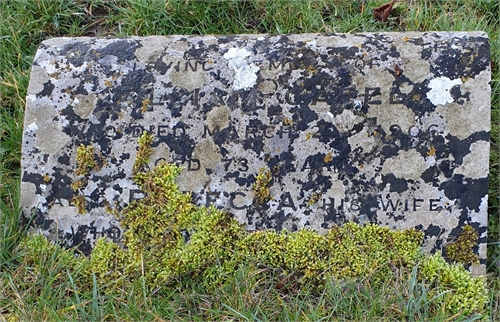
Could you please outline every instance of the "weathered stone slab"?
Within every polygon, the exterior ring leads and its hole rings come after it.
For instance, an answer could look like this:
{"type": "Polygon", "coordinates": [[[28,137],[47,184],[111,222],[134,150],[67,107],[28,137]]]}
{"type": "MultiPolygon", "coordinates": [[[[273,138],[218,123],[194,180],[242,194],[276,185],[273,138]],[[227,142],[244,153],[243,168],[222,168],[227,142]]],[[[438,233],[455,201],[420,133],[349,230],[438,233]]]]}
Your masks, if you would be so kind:
{"type": "Polygon", "coordinates": [[[177,163],[185,168],[178,181],[182,190],[191,191],[195,202],[202,205],[212,204],[230,212],[250,230],[271,228],[295,230],[302,227],[323,231],[347,221],[374,222],[397,229],[416,227],[426,233],[426,250],[437,250],[455,240],[465,225],[470,224],[480,233],[479,246],[475,248],[483,264],[473,269],[483,273],[486,253],[488,164],[490,119],[490,61],[487,34],[479,32],[456,33],[390,33],[343,35],[257,35],[189,37],[185,36],[130,38],[125,39],[57,38],[42,43],[34,61],[27,99],[23,144],[22,207],[25,217],[32,218],[31,228],[89,254],[95,239],[105,236],[118,241],[122,235],[119,221],[107,209],[120,209],[143,195],[132,180],[132,168],[137,151],[137,139],[145,129],[154,135],[154,151],[150,167],[162,160],[177,163]],[[76,149],[81,145],[92,146],[100,164],[78,185],[73,184],[83,176],[76,174],[76,149]],[[261,169],[271,173],[270,201],[257,202],[252,188],[261,169]],[[78,214],[77,202],[84,206],[84,214],[78,214]]]}

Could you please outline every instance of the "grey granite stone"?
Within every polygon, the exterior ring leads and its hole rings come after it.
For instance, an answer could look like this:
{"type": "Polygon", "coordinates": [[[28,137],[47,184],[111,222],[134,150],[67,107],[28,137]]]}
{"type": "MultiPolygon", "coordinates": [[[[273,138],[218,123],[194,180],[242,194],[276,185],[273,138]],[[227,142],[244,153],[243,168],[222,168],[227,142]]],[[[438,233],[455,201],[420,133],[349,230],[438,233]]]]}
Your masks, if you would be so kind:
{"type": "Polygon", "coordinates": [[[346,221],[373,222],[396,229],[415,227],[426,233],[425,250],[441,250],[456,238],[466,224],[472,225],[479,233],[479,246],[475,248],[482,263],[471,268],[476,273],[485,273],[487,218],[487,201],[490,118],[490,61],[487,34],[479,32],[454,33],[423,33],[331,34],[209,36],[200,37],[182,36],[112,39],[80,38],[58,38],[44,41],[36,54],[28,92],[22,149],[22,209],[32,231],[39,231],[67,246],[89,253],[96,239],[103,235],[118,242],[123,234],[118,219],[106,211],[107,207],[120,209],[142,194],[132,180],[132,167],[136,153],[138,138],[144,130],[154,134],[154,151],[150,168],[162,160],[179,164],[185,168],[177,181],[182,190],[192,192],[193,201],[201,205],[212,204],[231,213],[250,230],[311,228],[323,232],[346,221]],[[91,145],[103,166],[90,172],[82,187],[73,190],[70,184],[80,178],[76,173],[76,148],[91,145]],[[255,203],[252,187],[261,168],[271,171],[270,200],[262,204],[255,203]],[[74,203],[76,195],[85,197],[85,213],[80,215],[74,203]]]}

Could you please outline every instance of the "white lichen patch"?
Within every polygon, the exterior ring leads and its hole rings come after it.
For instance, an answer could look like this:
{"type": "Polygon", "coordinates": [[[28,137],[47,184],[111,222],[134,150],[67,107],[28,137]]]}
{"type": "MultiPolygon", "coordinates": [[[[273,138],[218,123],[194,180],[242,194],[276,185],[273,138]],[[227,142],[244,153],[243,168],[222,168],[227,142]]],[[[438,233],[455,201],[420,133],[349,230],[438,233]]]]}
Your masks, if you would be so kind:
{"type": "Polygon", "coordinates": [[[32,123],[28,125],[26,129],[31,132],[31,131],[35,131],[39,128],[38,127],[35,122],[32,122],[32,123]]]}
{"type": "Polygon", "coordinates": [[[258,90],[264,94],[272,94],[277,89],[277,85],[274,81],[268,80],[266,80],[258,85],[258,90]]]}
{"type": "Polygon", "coordinates": [[[404,82],[400,87],[400,89],[401,93],[408,94],[413,90],[413,85],[410,84],[406,82],[404,82]]]}
{"type": "Polygon", "coordinates": [[[437,239],[447,239],[450,232],[459,224],[460,212],[460,205],[454,200],[449,199],[442,191],[436,192],[432,185],[427,183],[421,183],[417,191],[406,191],[402,193],[390,192],[390,186],[387,186],[385,190],[380,194],[379,203],[379,207],[387,210],[378,212],[379,220],[386,225],[398,229],[403,229],[409,225],[415,227],[419,226],[424,231],[428,229],[431,225],[440,228],[440,233],[433,236],[427,236],[424,245],[425,251],[431,251],[435,246],[437,239]],[[404,221],[396,220],[395,216],[404,216],[404,221]]]}
{"type": "Polygon", "coordinates": [[[377,147],[378,141],[376,138],[367,127],[365,127],[359,132],[353,135],[349,136],[348,140],[349,144],[352,148],[353,149],[360,148],[363,150],[367,151],[371,151],[377,147]]]}
{"type": "Polygon", "coordinates": [[[462,164],[457,168],[455,169],[454,174],[461,174],[466,177],[474,179],[485,178],[487,177],[489,171],[488,162],[487,156],[489,152],[489,142],[485,141],[478,141],[471,144],[470,149],[470,153],[464,156],[462,164]]]}
{"type": "Polygon", "coordinates": [[[453,101],[450,91],[452,87],[463,83],[460,79],[456,79],[452,80],[444,76],[440,76],[442,77],[432,78],[427,87],[431,90],[427,92],[427,98],[436,106],[441,105],[445,105],[448,103],[452,103],[453,101]]]}
{"type": "Polygon", "coordinates": [[[230,48],[224,56],[228,61],[228,66],[235,71],[233,86],[233,90],[248,89],[252,87],[256,84],[257,76],[257,72],[259,71],[259,67],[252,63],[248,64],[245,58],[250,56],[252,52],[250,52],[244,48],[241,49],[237,48],[230,48]]]}
{"type": "Polygon", "coordinates": [[[83,216],[78,213],[78,209],[74,206],[69,204],[68,200],[62,200],[60,204],[55,204],[51,207],[48,218],[52,219],[57,221],[58,228],[64,231],[71,231],[71,227],[73,223],[74,218],[78,218],[79,221],[84,221],[83,216]]]}
{"type": "Polygon", "coordinates": [[[392,125],[396,125],[400,127],[403,131],[407,131],[415,125],[415,116],[413,111],[403,105],[397,104],[393,104],[391,105],[375,105],[371,106],[367,114],[368,117],[375,117],[377,121],[377,124],[381,126],[384,131],[389,134],[392,133],[390,129],[392,125]]]}
{"type": "Polygon", "coordinates": [[[450,103],[445,106],[440,105],[436,107],[436,111],[445,119],[447,128],[450,134],[464,140],[474,133],[482,131],[489,132],[491,123],[490,118],[490,109],[491,91],[489,87],[484,85],[490,77],[489,72],[484,71],[473,79],[468,79],[465,83],[461,85],[461,92],[470,94],[469,100],[466,101],[461,105],[457,103],[450,103]]]}
{"type": "Polygon", "coordinates": [[[366,37],[358,37],[354,35],[350,36],[352,37],[344,37],[346,38],[338,37],[339,38],[333,37],[323,37],[317,40],[316,42],[318,46],[325,47],[351,47],[355,46],[357,47],[362,44],[366,41],[366,37]]]}
{"type": "Polygon", "coordinates": [[[170,42],[168,38],[157,36],[149,37],[144,38],[141,42],[141,47],[136,49],[135,54],[138,60],[145,63],[152,63],[156,61],[161,55],[165,48],[168,44],[170,42]]]}
{"type": "Polygon", "coordinates": [[[79,94],[75,96],[73,109],[75,113],[76,114],[80,116],[81,118],[86,119],[91,115],[95,108],[96,101],[96,97],[92,94],[88,95],[83,95],[79,94]]]}
{"type": "Polygon", "coordinates": [[[409,78],[413,83],[419,83],[423,81],[429,75],[430,71],[430,64],[426,59],[421,59],[421,55],[422,47],[409,42],[411,35],[405,33],[401,33],[398,37],[394,37],[394,41],[399,52],[402,60],[402,65],[398,67],[402,70],[405,76],[409,78]]]}
{"type": "Polygon", "coordinates": [[[327,191],[326,195],[335,197],[334,198],[334,199],[339,200],[343,200],[346,196],[345,186],[344,186],[342,182],[338,177],[338,175],[333,175],[332,178],[332,182],[331,180],[332,185],[330,189],[327,191]]]}
{"type": "Polygon", "coordinates": [[[49,75],[45,69],[39,66],[33,66],[31,70],[31,77],[32,81],[29,84],[29,86],[27,92],[30,95],[35,95],[42,91],[46,82],[50,80],[50,76],[49,75]]]}
{"type": "Polygon", "coordinates": [[[36,186],[33,184],[29,182],[21,182],[21,200],[20,202],[23,207],[23,211],[30,210],[30,209],[38,207],[38,197],[36,193],[36,186]]]}
{"type": "Polygon", "coordinates": [[[182,191],[200,191],[206,184],[210,182],[210,178],[205,171],[189,171],[190,169],[194,169],[198,167],[202,169],[213,169],[217,164],[221,163],[221,156],[218,147],[212,141],[204,140],[197,144],[194,150],[192,159],[188,160],[187,168],[179,176],[176,181],[182,191]],[[199,165],[197,161],[200,161],[199,165]]]}
{"type": "MultiPolygon", "coordinates": [[[[469,214],[468,215],[471,223],[476,223],[482,226],[486,226],[487,224],[487,217],[486,217],[481,214],[487,213],[488,203],[488,195],[485,195],[482,199],[481,197],[481,202],[477,211],[475,209],[473,210],[469,210],[469,214]]],[[[486,237],[486,233],[485,231],[485,236],[483,237],[486,237]]]]}
{"type": "Polygon", "coordinates": [[[66,134],[62,131],[62,127],[51,119],[56,116],[56,112],[52,106],[45,105],[37,108],[31,113],[31,118],[38,128],[36,137],[35,138],[35,146],[39,148],[41,152],[51,155],[60,154],[64,147],[65,147],[71,143],[71,137],[66,134]]]}
{"type": "Polygon", "coordinates": [[[408,180],[418,181],[423,173],[427,167],[424,157],[420,153],[414,149],[411,149],[407,151],[399,151],[397,155],[391,158],[385,160],[381,174],[385,175],[388,174],[393,174],[395,177],[408,180]]]}
{"type": "Polygon", "coordinates": [[[229,124],[229,119],[231,111],[228,107],[223,105],[224,106],[218,106],[213,109],[207,113],[206,118],[206,123],[210,132],[219,131],[225,129],[229,124]]]}
{"type": "Polygon", "coordinates": [[[338,130],[342,133],[348,132],[349,131],[353,128],[355,124],[359,124],[363,119],[363,117],[359,115],[355,115],[352,110],[346,110],[343,110],[341,114],[339,114],[334,117],[335,121],[335,124],[338,130]]]}
{"type": "Polygon", "coordinates": [[[275,80],[280,76],[286,73],[290,68],[290,67],[289,63],[284,62],[280,61],[272,61],[264,60],[260,66],[260,73],[264,78],[272,80],[273,79],[275,80]]]}
{"type": "Polygon", "coordinates": [[[201,71],[191,73],[188,78],[185,73],[173,71],[170,75],[170,78],[173,84],[181,87],[186,89],[191,92],[198,88],[202,87],[206,82],[205,73],[201,71]]]}

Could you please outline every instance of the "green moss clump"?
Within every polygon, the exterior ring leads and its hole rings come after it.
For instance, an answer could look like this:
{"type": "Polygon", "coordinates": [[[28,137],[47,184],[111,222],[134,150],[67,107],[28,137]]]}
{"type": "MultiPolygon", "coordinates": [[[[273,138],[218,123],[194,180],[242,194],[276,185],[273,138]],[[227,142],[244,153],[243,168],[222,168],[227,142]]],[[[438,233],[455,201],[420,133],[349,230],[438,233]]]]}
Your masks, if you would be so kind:
{"type": "Polygon", "coordinates": [[[474,263],[479,264],[479,259],[478,255],[473,252],[473,247],[477,245],[478,234],[476,230],[470,225],[466,225],[463,229],[456,241],[452,243],[446,247],[446,252],[449,259],[457,263],[460,263],[465,265],[474,263]]]}
{"type": "Polygon", "coordinates": [[[269,184],[271,180],[271,172],[265,168],[261,168],[258,175],[256,177],[256,181],[253,186],[253,189],[255,193],[255,200],[258,205],[265,203],[271,199],[269,187],[269,184]]]}
{"type": "MultiPolygon", "coordinates": [[[[368,279],[374,283],[383,283],[391,279],[395,273],[419,264],[424,258],[418,276],[420,280],[436,284],[436,295],[449,288],[452,292],[443,297],[443,304],[448,312],[457,312],[465,309],[464,302],[469,306],[467,313],[483,310],[486,287],[482,279],[473,278],[462,268],[447,264],[441,256],[425,259],[420,250],[423,239],[423,232],[412,229],[397,231],[371,224],[363,226],[351,222],[339,227],[333,227],[325,236],[306,228],[295,232],[268,230],[264,231],[248,232],[229,214],[213,207],[201,207],[193,205],[190,195],[181,192],[175,180],[182,169],[172,164],[161,163],[151,171],[145,171],[145,167],[138,167],[134,179],[146,195],[143,199],[131,202],[121,213],[121,224],[125,230],[122,249],[110,241],[102,239],[98,241],[92,253],[89,274],[94,274],[102,286],[116,287],[117,283],[130,283],[141,278],[151,289],[157,290],[169,285],[181,286],[184,277],[210,291],[219,288],[234,277],[242,263],[268,268],[295,282],[321,288],[330,280],[355,280],[368,279]]],[[[139,151],[147,151],[152,141],[148,135],[140,142],[139,151]]],[[[261,170],[261,181],[269,183],[270,177],[261,170]]]]}
{"type": "Polygon", "coordinates": [[[86,212],[86,200],[84,196],[82,195],[77,195],[71,198],[71,202],[76,206],[78,213],[79,214],[85,214],[86,212]]]}
{"type": "MultiPolygon", "coordinates": [[[[68,250],[60,246],[49,241],[44,235],[37,234],[35,235],[25,236],[17,246],[17,258],[19,261],[16,269],[12,274],[14,279],[9,281],[3,279],[7,276],[2,274],[0,282],[3,286],[15,281],[15,293],[17,297],[22,296],[32,296],[34,301],[54,296],[54,292],[67,290],[69,293],[68,284],[68,274],[71,274],[72,278],[79,281],[87,281],[87,274],[83,273],[88,264],[88,259],[83,256],[75,256],[74,252],[68,250]]],[[[3,267],[4,272],[9,269],[7,267],[3,267]]],[[[3,292],[2,296],[8,294],[8,292],[3,292]]]]}
{"type": "Polygon", "coordinates": [[[93,274],[99,277],[99,283],[102,285],[106,285],[110,288],[118,287],[118,284],[124,283],[124,280],[133,278],[135,276],[131,275],[126,277],[123,275],[129,272],[126,265],[128,252],[115,243],[102,238],[97,241],[94,249],[98,252],[93,252],[90,260],[90,264],[86,269],[87,276],[89,277],[93,274]]]}
{"type": "Polygon", "coordinates": [[[468,271],[460,264],[449,265],[441,255],[435,254],[424,259],[421,265],[420,274],[420,278],[431,285],[434,284],[436,288],[433,292],[433,296],[436,296],[439,302],[445,307],[446,311],[454,314],[461,313],[465,315],[484,311],[485,305],[489,302],[485,278],[481,277],[472,277],[468,271]]]}
{"type": "Polygon", "coordinates": [[[76,157],[77,168],[74,173],[79,176],[82,175],[87,175],[91,169],[95,168],[98,164],[95,158],[94,147],[90,145],[89,146],[81,145],[77,148],[76,157]]]}
{"type": "MultiPolygon", "coordinates": [[[[103,160],[101,155],[96,156],[93,145],[86,146],[82,144],[77,148],[76,155],[75,159],[77,166],[75,173],[79,178],[74,180],[70,185],[73,191],[77,191],[83,189],[87,184],[89,175],[92,170],[99,170],[107,163],[103,160]]],[[[79,194],[75,194],[71,200],[77,208],[79,214],[86,214],[86,203],[85,196],[79,194]]]]}
{"type": "Polygon", "coordinates": [[[33,274],[42,273],[57,267],[47,267],[47,264],[56,259],[58,262],[64,264],[61,266],[64,270],[67,267],[78,268],[86,263],[86,257],[75,257],[73,253],[68,251],[60,246],[49,241],[44,235],[36,234],[36,235],[24,237],[18,246],[18,249],[22,252],[23,266],[33,269],[40,269],[40,272],[32,272],[33,274]]]}
{"type": "Polygon", "coordinates": [[[338,279],[351,278],[358,278],[367,276],[384,281],[386,277],[391,275],[391,271],[392,267],[403,267],[415,265],[420,255],[420,246],[423,240],[423,232],[414,229],[410,229],[399,231],[395,231],[374,224],[370,224],[363,226],[350,222],[341,227],[335,227],[330,230],[327,235],[328,244],[330,255],[328,264],[332,275],[338,279]]]}
{"type": "Polygon", "coordinates": [[[137,155],[134,163],[132,173],[135,175],[142,169],[148,165],[150,157],[153,151],[151,147],[154,137],[153,135],[146,131],[144,131],[138,141],[139,145],[137,155]]]}
{"type": "Polygon", "coordinates": [[[73,181],[70,186],[71,186],[72,190],[75,191],[76,191],[80,189],[86,184],[85,180],[75,180],[77,181],[73,181]]]}

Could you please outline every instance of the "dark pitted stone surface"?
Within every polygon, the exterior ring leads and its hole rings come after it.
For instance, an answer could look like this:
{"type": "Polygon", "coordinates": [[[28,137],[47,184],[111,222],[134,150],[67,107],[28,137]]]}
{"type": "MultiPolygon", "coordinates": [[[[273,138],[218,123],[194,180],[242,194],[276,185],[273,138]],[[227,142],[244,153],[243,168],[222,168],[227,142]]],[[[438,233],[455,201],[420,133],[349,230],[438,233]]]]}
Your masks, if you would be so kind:
{"type": "Polygon", "coordinates": [[[154,150],[150,168],[162,160],[177,163],[185,168],[178,180],[181,190],[192,192],[193,200],[202,205],[212,204],[230,212],[251,230],[272,228],[294,230],[304,227],[322,231],[349,221],[372,222],[398,229],[415,227],[426,232],[426,250],[439,250],[455,239],[467,223],[479,232],[479,246],[475,248],[483,263],[471,269],[483,274],[486,254],[488,165],[490,121],[490,61],[487,34],[479,32],[455,33],[425,33],[258,35],[188,37],[182,36],[115,39],[59,38],[44,41],[36,54],[28,92],[23,141],[22,207],[25,217],[32,218],[30,230],[42,232],[52,239],[89,253],[96,239],[105,236],[118,241],[122,235],[119,221],[105,210],[110,207],[119,209],[142,195],[132,180],[132,168],[137,151],[137,141],[143,130],[154,134],[154,150]],[[76,179],[76,150],[81,144],[93,147],[103,166],[90,172],[87,181],[76,191],[70,186],[76,179]],[[271,172],[270,201],[257,205],[252,187],[261,168],[271,172]],[[76,195],[85,197],[85,213],[80,215],[74,203],[76,195]]]}

